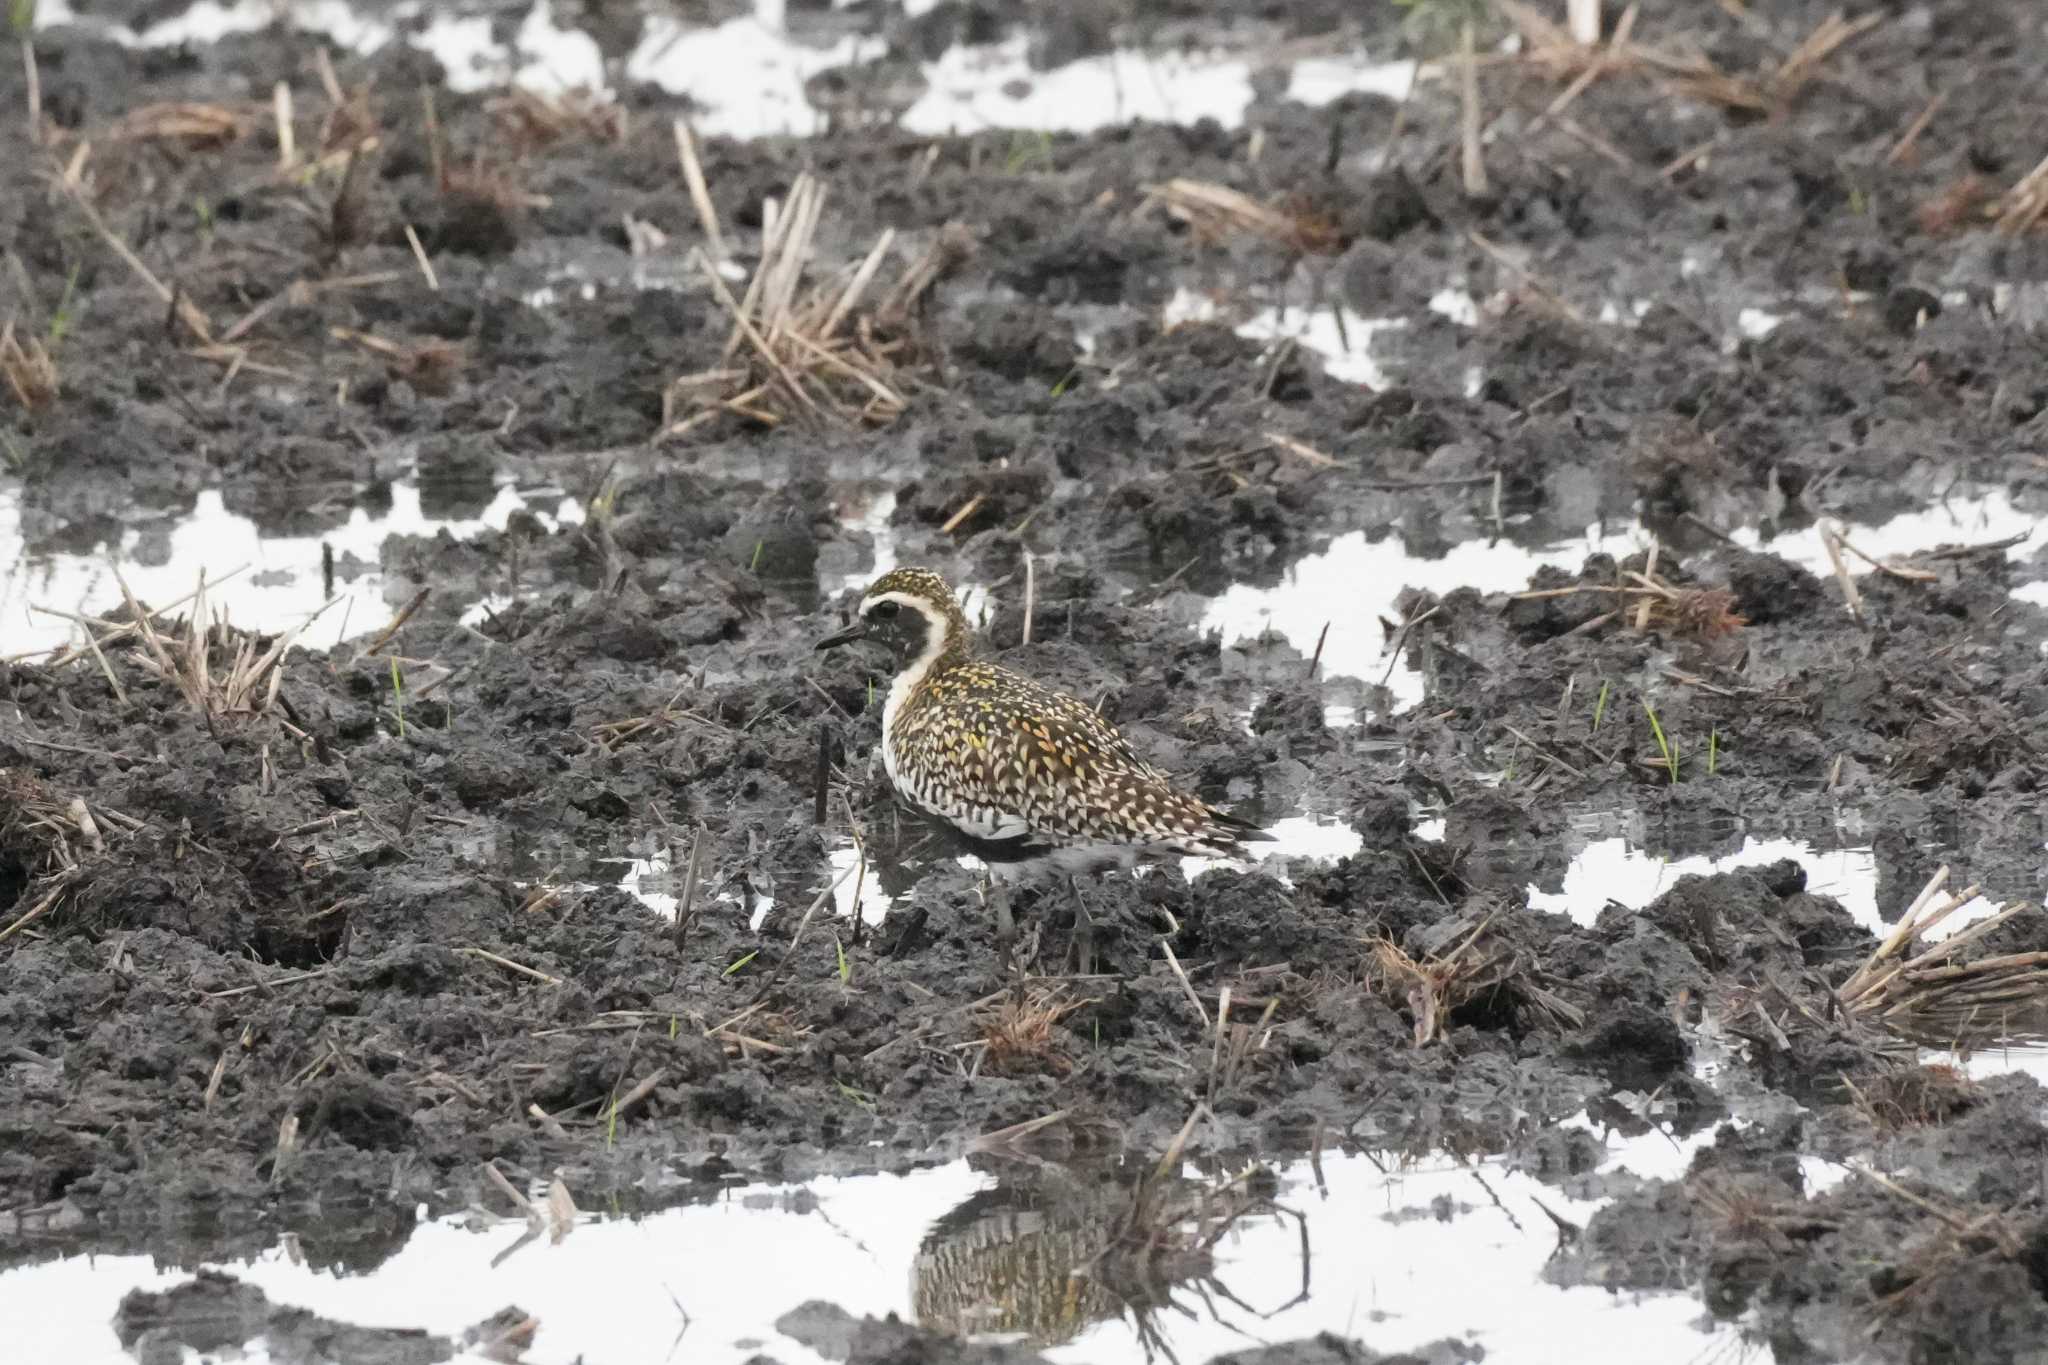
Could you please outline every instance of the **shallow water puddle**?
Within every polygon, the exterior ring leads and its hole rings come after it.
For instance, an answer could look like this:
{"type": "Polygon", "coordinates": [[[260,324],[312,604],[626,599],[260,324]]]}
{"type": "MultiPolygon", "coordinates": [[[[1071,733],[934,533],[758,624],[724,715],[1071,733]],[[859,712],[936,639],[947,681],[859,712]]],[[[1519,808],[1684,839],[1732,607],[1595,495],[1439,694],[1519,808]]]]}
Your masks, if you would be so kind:
{"type": "MultiPolygon", "coordinates": [[[[1407,587],[1443,594],[1466,586],[1483,593],[1519,591],[1540,566],[1577,570],[1592,553],[1624,557],[1648,546],[1651,534],[1637,524],[1609,531],[1595,524],[1580,538],[1525,546],[1506,540],[1466,540],[1434,559],[1411,554],[1397,533],[1388,530],[1374,540],[1363,530],[1337,536],[1324,551],[1297,560],[1277,587],[1232,586],[1209,603],[1199,628],[1221,633],[1226,647],[1274,631],[1305,656],[1315,651],[1320,638],[1323,673],[1377,682],[1384,675],[1398,712],[1416,704],[1423,696],[1423,679],[1415,670],[1395,667],[1384,651],[1386,632],[1379,621],[1399,619],[1394,599],[1407,587]],[[1331,615],[1330,602],[1347,603],[1344,616],[1331,615]]],[[[1853,545],[1884,560],[1900,559],[1948,544],[1989,542],[2032,533],[2040,518],[2015,506],[2006,492],[1993,491],[1906,513],[1874,526],[1846,528],[1853,545]]],[[[1818,529],[1764,541],[1753,528],[1738,528],[1729,537],[1746,548],[1765,550],[1826,579],[1833,572],[1818,529]]],[[[2048,581],[2016,587],[2013,597],[2048,606],[2048,581]]],[[[2038,548],[2028,540],[2006,549],[2007,560],[2019,563],[2038,548]]],[[[1869,564],[1849,557],[1852,574],[1876,572],[1869,564]]]]}
{"type": "Polygon", "coordinates": [[[65,646],[78,632],[71,621],[30,610],[33,606],[99,616],[122,605],[121,587],[107,561],[111,552],[137,599],[158,607],[192,593],[202,569],[207,574],[209,602],[234,625],[270,634],[303,623],[323,606],[323,549],[331,549],[337,563],[337,601],[299,639],[306,648],[323,648],[378,628],[390,617],[378,555],[385,539],[397,535],[431,537],[444,531],[459,540],[505,527],[515,512],[527,510],[550,530],[584,520],[578,500],[551,489],[526,492],[504,483],[474,517],[428,516],[417,483],[390,484],[390,506],[377,514],[355,505],[343,526],[298,536],[263,533],[252,518],[226,509],[220,489],[199,492],[190,513],[149,526],[124,526],[118,546],[102,542],[89,553],[30,552],[24,542],[19,499],[0,496],[0,613],[10,651],[35,653],[65,646]]]}
{"type": "MultiPolygon", "coordinates": [[[[1335,303],[1328,307],[1291,306],[1284,303],[1261,309],[1235,328],[1237,336],[1256,341],[1290,341],[1318,354],[1326,373],[1339,380],[1384,390],[1392,381],[1391,372],[1375,354],[1376,338],[1410,328],[1412,319],[1400,316],[1368,318],[1343,315],[1335,303]]],[[[1181,285],[1160,311],[1163,331],[1186,323],[1214,321],[1219,311],[1217,299],[1181,285]]],[[[1466,328],[1478,325],[1481,304],[1469,291],[1456,285],[1447,285],[1429,299],[1427,308],[1466,328]]],[[[1484,376],[1477,366],[1467,368],[1467,397],[1476,396],[1484,376]]]]}
{"type": "Polygon", "coordinates": [[[1948,1050],[1926,1049],[1919,1056],[1923,1065],[1953,1065],[1971,1079],[1980,1081],[2011,1073],[2022,1073],[2030,1076],[2044,1088],[2048,1088],[2048,1041],[2029,1041],[1982,1048],[1961,1056],[1948,1050]]]}
{"type": "MultiPolygon", "coordinates": [[[[302,31],[321,34],[347,50],[372,52],[391,40],[395,31],[389,24],[359,14],[343,0],[238,0],[232,4],[203,0],[140,29],[75,10],[66,0],[39,0],[32,10],[37,30],[75,24],[121,46],[135,48],[164,48],[215,41],[231,35],[257,32],[285,19],[302,31]]],[[[403,4],[392,10],[392,19],[403,19],[419,12],[419,4],[403,4]]]]}
{"type": "MultiPolygon", "coordinates": [[[[935,1327],[1023,1339],[1059,1362],[1134,1362],[1153,1358],[1140,1333],[1151,1331],[1182,1361],[1328,1331],[1392,1352],[1451,1336],[1483,1346],[1491,1363],[1553,1360],[1548,1342],[1572,1341],[1575,1361],[1693,1360],[1715,1344],[1691,1295],[1622,1295],[1591,1287],[1557,1288],[1541,1278],[1558,1236],[1538,1201],[1582,1226],[1596,1208],[1501,1162],[1329,1153],[1279,1166],[1277,1204],[1302,1218],[1261,1211],[1242,1218],[1217,1244],[1212,1281],[1151,1285],[1152,1305],[1127,1302],[1111,1277],[1068,1279],[1105,1245],[1129,1194],[1108,1172],[1012,1169],[992,1178],[960,1160],[905,1176],[856,1176],[742,1189],[645,1217],[584,1217],[560,1241],[531,1237],[524,1223],[459,1215],[422,1221],[390,1258],[366,1274],[339,1274],[307,1264],[290,1245],[217,1267],[262,1289],[273,1301],[357,1325],[413,1327],[451,1336],[512,1303],[541,1323],[528,1362],[742,1361],[760,1351],[788,1365],[844,1356],[830,1314],[791,1312],[821,1298],[857,1316],[894,1314],[935,1327]]],[[[181,1282],[146,1256],[76,1256],[0,1272],[0,1312],[23,1359],[128,1365],[110,1324],[122,1294],[181,1282]]],[[[1612,1142],[1600,1169],[1653,1178],[1681,1175],[1707,1132],[1678,1141],[1658,1130],[1612,1142]]]]}
{"type": "Polygon", "coordinates": [[[860,850],[849,847],[834,850],[828,855],[835,912],[838,918],[850,921],[857,905],[863,925],[880,925],[895,901],[884,889],[877,871],[864,863],[860,850]]]}
{"type": "MultiPolygon", "coordinates": [[[[845,84],[879,110],[892,111],[904,131],[933,136],[993,129],[1039,132],[1085,132],[1134,120],[1186,124],[1212,118],[1226,127],[1242,126],[1254,98],[1253,75],[1272,64],[1253,52],[1119,49],[1039,71],[1029,63],[1029,40],[1021,33],[987,45],[953,45],[935,61],[908,64],[878,80],[872,71],[852,70],[845,84]]],[[[75,23],[130,47],[168,47],[262,30],[281,19],[356,53],[370,54],[396,39],[400,25],[427,15],[427,22],[405,40],[441,61],[450,90],[470,93],[510,83],[544,94],[610,90],[604,54],[589,33],[557,24],[551,0],[537,0],[508,43],[494,37],[492,15],[448,14],[418,2],[394,6],[387,21],[362,16],[341,0],[201,1],[140,31],[78,13],[62,0],[44,0],[35,19],[40,29],[75,23]]],[[[650,15],[623,66],[624,77],[691,98],[698,133],[742,138],[823,133],[830,116],[811,102],[806,83],[825,72],[882,57],[889,50],[882,38],[847,34],[809,43],[786,26],[784,0],[756,0],[752,12],[714,25],[689,24],[667,14],[650,15]]],[[[1300,58],[1289,64],[1287,98],[1318,108],[1354,93],[1403,99],[1417,76],[1414,61],[1373,61],[1351,54],[1300,58]]]]}
{"type": "MultiPolygon", "coordinates": [[[[1271,838],[1270,842],[1246,844],[1251,863],[1270,871],[1282,885],[1292,887],[1291,866],[1296,861],[1330,863],[1356,854],[1363,846],[1363,835],[1339,819],[1312,815],[1297,815],[1276,820],[1262,827],[1271,838]]],[[[1203,857],[1183,857],[1179,862],[1187,880],[1219,868],[1248,866],[1235,860],[1203,857]]]]}
{"type": "MultiPolygon", "coordinates": [[[[673,922],[680,911],[682,898],[679,872],[668,848],[660,848],[649,854],[597,860],[603,866],[624,868],[623,876],[609,884],[661,918],[673,922]]],[[[720,889],[700,884],[699,896],[713,905],[725,906],[733,913],[746,913],[752,930],[759,930],[776,904],[774,896],[749,891],[720,889]]],[[[558,884],[561,891],[587,893],[600,889],[595,882],[570,882],[558,884]]],[[[687,847],[683,855],[687,864],[687,847]]]]}
{"type": "Polygon", "coordinates": [[[892,522],[899,499],[894,487],[852,492],[838,500],[839,526],[846,532],[867,536],[870,544],[864,555],[866,567],[845,569],[842,554],[848,550],[861,555],[856,547],[849,547],[844,540],[831,540],[820,546],[819,565],[820,593],[829,604],[848,592],[863,592],[871,583],[899,565],[898,541],[892,522]]]}
{"type": "Polygon", "coordinates": [[[1876,867],[1873,851],[1867,846],[1821,852],[1803,840],[1748,838],[1737,852],[1723,856],[1695,855],[1673,859],[1644,850],[1623,836],[1593,841],[1570,862],[1559,890],[1528,887],[1529,909],[1565,914],[1578,924],[1590,926],[1611,901],[1633,910],[1644,908],[1687,875],[1705,875],[1767,865],[1789,857],[1807,869],[1809,891],[1836,898],[1858,923],[1880,936],[1888,931],[1876,904],[1876,867]]]}
{"type": "Polygon", "coordinates": [[[1334,312],[1326,309],[1265,308],[1237,328],[1237,335],[1256,341],[1291,340],[1319,354],[1326,373],[1334,378],[1379,390],[1390,386],[1390,373],[1373,357],[1373,342],[1379,335],[1406,329],[1411,323],[1404,317],[1340,320],[1334,312]]]}
{"type": "MultiPolygon", "coordinates": [[[[1633,910],[1645,907],[1687,875],[1709,875],[1791,859],[1807,871],[1807,891],[1837,900],[1856,922],[1880,939],[1889,934],[1906,905],[1880,907],[1877,902],[1877,869],[1874,851],[1868,844],[1823,850],[1799,839],[1748,837],[1737,852],[1717,857],[1703,854],[1673,859],[1644,850],[1622,836],[1593,841],[1571,861],[1558,891],[1528,887],[1529,908],[1563,914],[1589,927],[1611,901],[1633,910]]],[[[1994,901],[1978,896],[1956,911],[1925,937],[1937,942],[1998,910],[1994,901]]]]}
{"type": "MultiPolygon", "coordinates": [[[[2015,507],[2009,494],[2000,488],[1978,494],[1948,497],[1928,507],[1915,509],[1874,525],[1845,527],[1844,533],[1853,546],[1885,561],[1920,555],[1944,545],[1979,544],[2027,536],[2004,551],[2007,561],[2020,563],[2040,548],[2032,538],[2041,521],[2041,515],[2015,507]]],[[[1755,529],[1744,527],[1729,531],[1730,538],[1747,549],[1767,551],[1824,579],[1833,577],[1832,565],[1818,528],[1764,540],[1755,529]]],[[[2048,600],[2048,584],[2034,583],[2015,588],[2013,596],[2035,601],[2048,600]]],[[[1860,577],[1878,571],[1862,559],[1845,554],[1844,561],[1852,575],[1860,577]]]]}
{"type": "Polygon", "coordinates": [[[1226,646],[1275,631],[1306,658],[1322,638],[1321,667],[1324,674],[1378,682],[1384,674],[1399,711],[1422,700],[1424,681],[1415,670],[1395,667],[1384,651],[1385,632],[1379,621],[1399,619],[1396,597],[1410,586],[1442,594],[1467,586],[1486,593],[1524,589],[1532,573],[1546,564],[1574,570],[1595,552],[1624,557],[1639,547],[1639,531],[1609,532],[1595,524],[1579,538],[1526,547],[1507,540],[1461,542],[1436,558],[1413,555],[1399,535],[1391,530],[1370,539],[1364,530],[1339,535],[1322,552],[1305,556],[1290,567],[1282,584],[1271,588],[1235,585],[1211,600],[1199,629],[1220,632],[1226,646]],[[1342,616],[1332,615],[1331,603],[1345,604],[1342,616]]]}
{"type": "MultiPolygon", "coordinates": [[[[1227,127],[1241,126],[1253,100],[1253,75],[1265,62],[1224,52],[1115,50],[1039,71],[1030,65],[1028,39],[1018,34],[987,45],[953,45],[938,58],[884,77],[896,87],[871,93],[876,110],[897,109],[896,125],[911,133],[935,136],[997,128],[1034,133],[1085,132],[1134,120],[1189,124],[1208,117],[1227,127]]],[[[804,84],[823,71],[883,55],[880,41],[848,36],[818,47],[794,39],[779,23],[781,4],[767,0],[753,14],[712,27],[689,26],[667,17],[652,17],[626,66],[627,76],[688,96],[703,110],[694,117],[699,132],[737,137],[825,132],[829,116],[810,102],[804,84]]],[[[1350,94],[1377,93],[1401,99],[1415,78],[1414,62],[1333,57],[1300,59],[1291,66],[1288,98],[1318,107],[1350,94]]],[[[870,71],[848,75],[849,88],[877,82],[870,71]]]]}

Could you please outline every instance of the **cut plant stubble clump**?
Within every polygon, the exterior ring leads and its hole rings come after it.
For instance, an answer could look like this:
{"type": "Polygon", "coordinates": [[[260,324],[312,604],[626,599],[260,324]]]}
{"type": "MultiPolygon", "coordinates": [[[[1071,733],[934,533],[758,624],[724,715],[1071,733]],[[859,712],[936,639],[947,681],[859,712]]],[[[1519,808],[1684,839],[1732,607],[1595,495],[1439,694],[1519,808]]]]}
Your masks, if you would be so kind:
{"type": "Polygon", "coordinates": [[[907,387],[928,366],[911,324],[913,308],[932,286],[975,250],[972,235],[960,224],[948,224],[878,301],[868,297],[895,240],[894,229],[885,230],[862,262],[823,281],[805,279],[827,197],[825,187],[807,172],[798,176],[784,201],[764,200],[761,254],[742,295],[735,299],[720,268],[726,260],[724,238],[688,127],[677,123],[678,154],[706,241],[697,258],[711,292],[734,322],[716,368],[678,377],[664,393],[663,435],[678,437],[730,414],[772,428],[795,418],[874,426],[892,421],[908,407],[907,387]]]}
{"type": "Polygon", "coordinates": [[[1834,995],[1844,1012],[1915,1043],[1968,1050],[2020,1039],[2048,1036],[2048,950],[1958,960],[1964,950],[2033,907],[2017,901],[1933,944],[1922,943],[1926,934],[1977,897],[1977,885],[1943,897],[1949,871],[1945,864],[1934,874],[1891,932],[1834,995]]]}

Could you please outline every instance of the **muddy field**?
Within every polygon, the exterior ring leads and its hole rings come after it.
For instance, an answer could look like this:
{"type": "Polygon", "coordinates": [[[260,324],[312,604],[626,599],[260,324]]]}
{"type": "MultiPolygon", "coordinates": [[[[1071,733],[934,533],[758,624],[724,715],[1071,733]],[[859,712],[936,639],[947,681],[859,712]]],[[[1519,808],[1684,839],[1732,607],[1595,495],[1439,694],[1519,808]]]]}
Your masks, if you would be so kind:
{"type": "MultiPolygon", "coordinates": [[[[237,668],[238,636],[197,652],[170,610],[150,643],[100,624],[100,651],[0,663],[0,1267],[90,1248],[194,1265],[296,1238],[316,1265],[373,1266],[430,1210],[508,1206],[485,1164],[524,1190],[558,1178],[584,1209],[649,1210],[744,1181],[913,1167],[1056,1112],[1032,1148],[1159,1154],[1203,1104],[1190,1150],[1233,1163],[1329,1150],[1495,1157],[1582,1193],[1592,1164],[1564,1116],[1713,1136],[1681,1179],[1620,1181],[1589,1226],[1561,1228],[1554,1281],[1686,1293],[1780,1360],[2038,1360],[2048,1348],[2044,1095],[2024,1073],[1972,1080],[1901,1039],[1982,1047],[2027,1032],[2028,978],[1963,1018],[1936,986],[1856,997],[1874,935],[1793,862],[1722,874],[1580,919],[1526,905],[1564,876],[1578,817],[1620,813],[1671,856],[1854,830],[1876,850],[1878,907],[1895,920],[1940,864],[1996,902],[2042,896],[2048,699],[2041,556],[1957,521],[1948,549],[1842,583],[1807,570],[1821,527],[1997,498],[2024,522],[2048,508],[2048,239],[2011,191],[2038,163],[2048,32],[2031,0],[1880,7],[1830,50],[1800,49],[1834,5],[1644,4],[1628,59],[1553,108],[1581,70],[1551,46],[1483,47],[1486,193],[1461,186],[1456,80],[1304,105],[1271,59],[1243,126],[1123,124],[1087,134],[924,136],[888,122],[892,73],[1022,26],[1045,73],[1112,42],[1300,54],[1434,43],[1373,8],[1135,4],[1112,24],[997,2],[791,16],[886,39],[888,53],[817,84],[840,115],[817,137],[702,140],[702,175],[733,266],[714,288],[671,125],[687,101],[622,79],[611,107],[453,92],[421,51],[332,52],[333,103],[309,36],[275,28],[189,48],[131,50],[65,25],[35,35],[42,125],[28,138],[23,64],[0,61],[0,320],[51,361],[54,394],[0,388],[0,437],[30,556],[172,526],[205,489],[268,531],[319,536],[412,483],[433,516],[475,518],[507,477],[580,509],[334,563],[330,591],[381,570],[340,645],[237,668]],[[815,653],[882,552],[976,586],[992,653],[1085,696],[1207,797],[1268,822],[1311,814],[1355,829],[1359,852],[1096,882],[1097,974],[1065,974],[1072,906],[1051,886],[1018,895],[1039,952],[1027,984],[1005,985],[973,872],[922,843],[877,765],[879,660],[815,653]],[[1313,642],[1204,633],[1207,605],[1232,584],[1268,589],[1348,532],[1428,562],[1473,539],[1529,546],[1639,523],[1641,551],[1543,571],[1514,590],[1406,594],[1398,621],[1329,600],[1330,635],[1390,647],[1366,678],[1312,666],[1313,642]],[[825,280],[894,235],[844,334],[902,407],[818,361],[793,399],[727,311],[762,253],[763,199],[787,203],[805,174],[825,189],[811,278],[825,280]],[[1330,318],[1387,376],[1360,384],[1314,347],[1241,334],[1273,308],[1330,318]],[[1262,211],[1188,222],[1147,191],[1176,178],[1230,188],[1262,211]],[[806,908],[846,871],[892,899],[872,926],[806,908]],[[678,921],[620,884],[629,860],[688,911],[678,921]],[[289,166],[272,106],[278,81],[295,93],[289,166]],[[1872,1170],[1809,1192],[1811,1158],[1872,1170]]],[[[1954,963],[2048,949],[2048,919],[2029,908],[1955,953],[1954,963]]],[[[260,1294],[198,1282],[202,1312],[278,1327],[260,1294]]],[[[839,1325],[834,1350],[888,1360],[909,1328],[839,1325]]],[[[564,13],[616,60],[631,36],[597,7],[564,13]]],[[[453,1345],[364,1338],[357,1359],[433,1359],[453,1345]]],[[[134,1302],[120,1331],[144,1335],[179,1305],[134,1302]]],[[[1376,1359],[1364,1345],[1308,1344],[1283,1358],[1376,1359]]]]}

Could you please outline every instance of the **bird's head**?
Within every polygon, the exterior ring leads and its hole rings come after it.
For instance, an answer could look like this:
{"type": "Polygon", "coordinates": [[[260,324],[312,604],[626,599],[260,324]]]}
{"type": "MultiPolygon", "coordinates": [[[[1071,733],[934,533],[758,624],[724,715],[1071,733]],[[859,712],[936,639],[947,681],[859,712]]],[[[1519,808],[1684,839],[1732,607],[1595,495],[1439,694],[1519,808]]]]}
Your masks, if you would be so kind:
{"type": "Polygon", "coordinates": [[[867,589],[859,604],[855,620],[847,629],[818,642],[816,649],[825,650],[867,639],[885,645],[899,671],[922,662],[927,663],[956,648],[964,648],[971,630],[952,589],[938,573],[922,568],[898,568],[885,574],[867,589]]]}

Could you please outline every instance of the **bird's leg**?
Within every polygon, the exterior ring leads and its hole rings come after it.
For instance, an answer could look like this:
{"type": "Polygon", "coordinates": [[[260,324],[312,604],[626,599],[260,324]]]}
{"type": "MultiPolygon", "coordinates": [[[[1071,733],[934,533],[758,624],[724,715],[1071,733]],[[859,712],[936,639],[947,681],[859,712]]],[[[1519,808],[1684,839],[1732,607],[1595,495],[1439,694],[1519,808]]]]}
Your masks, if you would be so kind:
{"type": "Polygon", "coordinates": [[[1075,901],[1076,915],[1073,945],[1077,972],[1081,975],[1092,975],[1094,970],[1094,950],[1093,921],[1081,892],[1077,878],[1070,876],[1068,880],[1075,901]]]}
{"type": "Polygon", "coordinates": [[[1013,974],[1016,931],[1010,905],[1007,885],[1001,878],[990,875],[990,896],[995,910],[996,934],[1001,974],[1006,977],[1013,974]]]}

